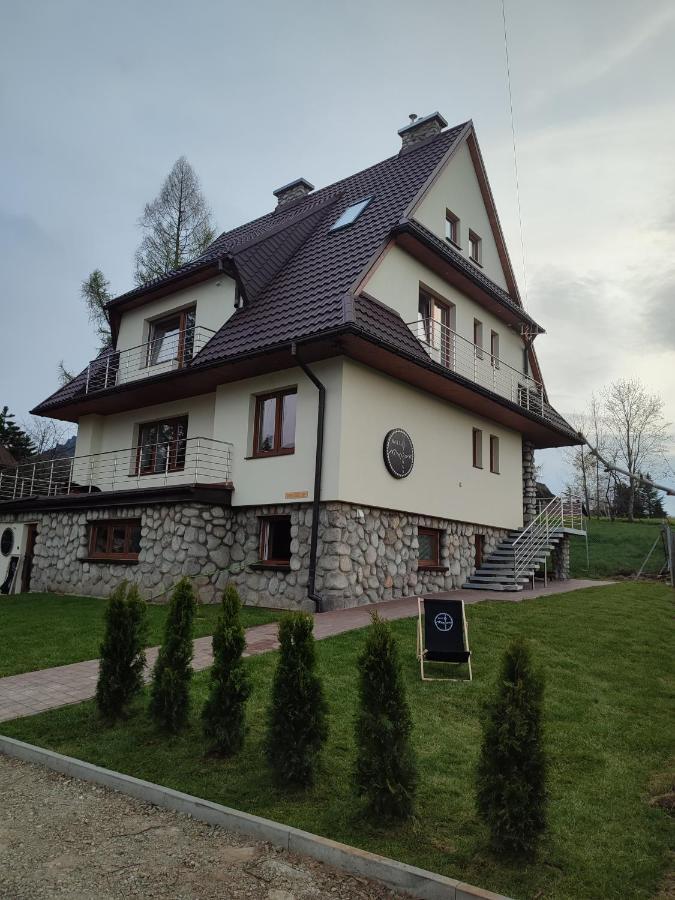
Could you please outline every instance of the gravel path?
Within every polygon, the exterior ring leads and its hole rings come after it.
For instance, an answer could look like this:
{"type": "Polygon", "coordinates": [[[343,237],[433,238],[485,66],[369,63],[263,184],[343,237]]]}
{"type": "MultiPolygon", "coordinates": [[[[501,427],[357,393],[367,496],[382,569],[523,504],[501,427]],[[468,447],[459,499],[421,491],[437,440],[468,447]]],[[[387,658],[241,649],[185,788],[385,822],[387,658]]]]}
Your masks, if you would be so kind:
{"type": "Polygon", "coordinates": [[[0,897],[15,900],[34,900],[38,898],[65,898],[79,900],[138,897],[186,900],[251,898],[269,900],[315,900],[322,897],[337,900],[386,900],[400,896],[376,883],[333,870],[320,863],[247,838],[79,780],[67,778],[44,768],[0,756],[0,897]]]}

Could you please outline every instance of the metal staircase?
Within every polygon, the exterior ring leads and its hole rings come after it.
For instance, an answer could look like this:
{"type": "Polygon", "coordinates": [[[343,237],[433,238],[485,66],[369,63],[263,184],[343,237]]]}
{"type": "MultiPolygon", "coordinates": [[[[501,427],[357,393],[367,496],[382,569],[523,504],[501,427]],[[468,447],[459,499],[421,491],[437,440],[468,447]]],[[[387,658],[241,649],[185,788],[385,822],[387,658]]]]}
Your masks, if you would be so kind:
{"type": "Polygon", "coordinates": [[[535,574],[543,569],[544,579],[548,579],[548,558],[551,552],[567,534],[585,534],[581,499],[559,496],[542,506],[538,514],[526,527],[509,533],[462,586],[466,589],[504,591],[522,591],[524,585],[534,581],[535,574]]]}

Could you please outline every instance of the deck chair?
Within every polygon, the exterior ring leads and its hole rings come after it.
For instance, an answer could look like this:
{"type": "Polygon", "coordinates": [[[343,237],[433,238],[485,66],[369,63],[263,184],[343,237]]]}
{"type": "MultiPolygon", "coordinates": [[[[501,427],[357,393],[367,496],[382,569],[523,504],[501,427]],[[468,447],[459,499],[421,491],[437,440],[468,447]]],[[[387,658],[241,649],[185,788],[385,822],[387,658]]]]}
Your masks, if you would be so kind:
{"type": "Polygon", "coordinates": [[[417,656],[420,662],[421,677],[423,681],[441,680],[464,681],[472,681],[471,655],[468,639],[468,632],[463,599],[434,599],[418,597],[417,656]],[[433,678],[425,674],[425,664],[429,662],[453,664],[451,665],[468,664],[469,678],[433,678]]]}

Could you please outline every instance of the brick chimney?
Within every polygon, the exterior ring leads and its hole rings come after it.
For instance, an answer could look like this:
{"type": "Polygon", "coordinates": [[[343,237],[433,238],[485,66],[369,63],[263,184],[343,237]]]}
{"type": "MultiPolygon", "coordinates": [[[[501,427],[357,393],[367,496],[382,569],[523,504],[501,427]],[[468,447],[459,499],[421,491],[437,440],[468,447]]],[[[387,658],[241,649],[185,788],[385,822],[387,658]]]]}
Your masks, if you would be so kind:
{"type": "Polygon", "coordinates": [[[439,112],[435,112],[422,118],[418,118],[416,114],[410,114],[410,123],[397,131],[402,140],[402,150],[441,133],[442,129],[446,127],[448,123],[439,112]]]}
{"type": "Polygon", "coordinates": [[[274,196],[277,197],[277,208],[281,206],[301,198],[307,195],[314,189],[313,185],[303,178],[299,178],[281,187],[273,192],[274,196]]]}

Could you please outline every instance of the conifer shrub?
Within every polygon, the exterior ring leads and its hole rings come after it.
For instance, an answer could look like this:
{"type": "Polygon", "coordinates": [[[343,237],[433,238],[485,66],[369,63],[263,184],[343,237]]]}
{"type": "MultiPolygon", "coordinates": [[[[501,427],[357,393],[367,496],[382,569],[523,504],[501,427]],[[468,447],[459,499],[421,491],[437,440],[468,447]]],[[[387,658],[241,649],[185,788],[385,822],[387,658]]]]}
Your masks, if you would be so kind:
{"type": "Polygon", "coordinates": [[[406,696],[397,643],[388,624],[374,612],[367,634],[365,646],[358,660],[359,682],[359,707],[355,722],[357,756],[354,774],[354,784],[357,795],[365,800],[365,815],[374,820],[403,820],[412,816],[418,778],[414,752],[411,741],[412,721],[406,696]]]}
{"type": "Polygon", "coordinates": [[[534,855],[539,839],[547,825],[547,796],[546,785],[547,761],[544,747],[542,722],[544,685],[542,676],[534,669],[529,648],[522,639],[517,639],[507,649],[503,657],[497,693],[488,706],[477,773],[477,808],[480,816],[490,829],[492,849],[505,856],[528,857],[534,855]]]}
{"type": "Polygon", "coordinates": [[[143,673],[146,661],[145,646],[147,635],[147,617],[146,606],[135,586],[128,587],[126,582],[122,582],[111,594],[106,608],[104,637],[100,650],[99,673],[95,698],[99,713],[107,720],[113,722],[126,715],[131,701],[141,690],[143,682],[143,673]]]}
{"type": "Polygon", "coordinates": [[[189,713],[193,650],[193,626],[196,604],[194,591],[188,578],[182,578],[177,584],[171,597],[163,641],[154,667],[149,714],[160,728],[171,733],[177,733],[185,726],[189,713]]]}
{"type": "Polygon", "coordinates": [[[210,743],[212,752],[225,756],[237,753],[243,745],[245,733],[245,705],[251,691],[250,680],[244,666],[242,655],[246,645],[245,632],[240,619],[241,604],[238,592],[233,584],[228,584],[223,593],[222,608],[212,640],[214,662],[211,671],[210,691],[202,712],[202,720],[204,735],[210,743]]]}
{"type": "Polygon", "coordinates": [[[265,747],[267,759],[278,781],[289,786],[304,787],[313,783],[321,749],[328,736],[327,707],[321,681],[316,672],[316,659],[312,617],[303,613],[288,613],[279,620],[278,631],[280,647],[279,657],[273,680],[271,704],[268,711],[265,747]]]}

